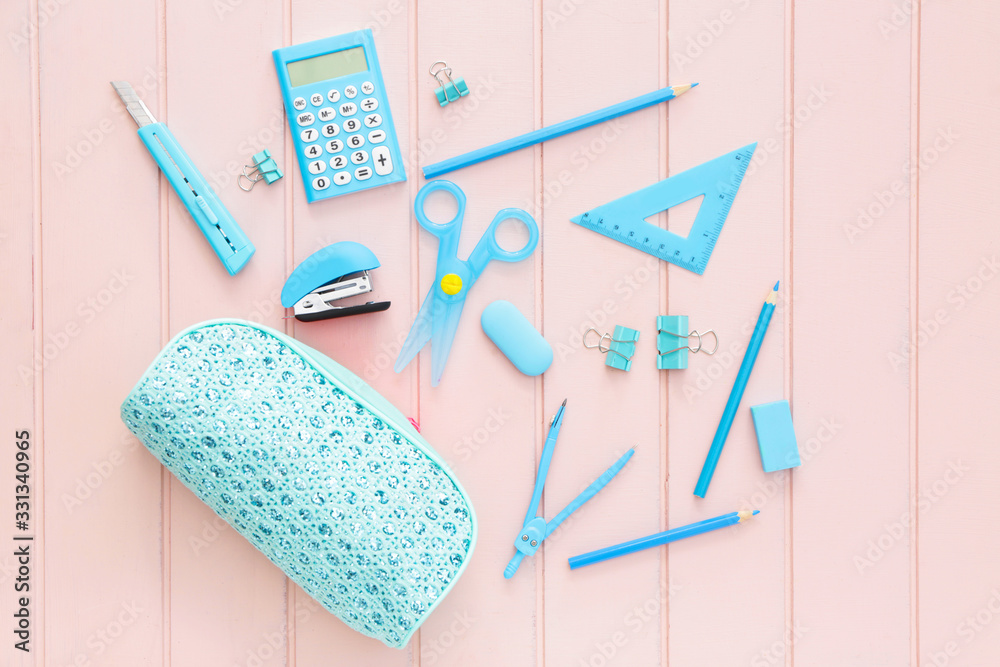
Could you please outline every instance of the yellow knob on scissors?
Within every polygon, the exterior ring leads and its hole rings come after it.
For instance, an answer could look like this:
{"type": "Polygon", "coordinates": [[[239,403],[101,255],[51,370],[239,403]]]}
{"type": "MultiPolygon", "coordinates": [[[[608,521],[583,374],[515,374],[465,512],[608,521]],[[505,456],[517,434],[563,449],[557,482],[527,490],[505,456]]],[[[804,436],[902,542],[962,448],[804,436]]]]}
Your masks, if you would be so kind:
{"type": "Polygon", "coordinates": [[[463,289],[463,282],[460,276],[453,273],[444,275],[440,284],[442,291],[449,295],[456,295],[463,289]]]}

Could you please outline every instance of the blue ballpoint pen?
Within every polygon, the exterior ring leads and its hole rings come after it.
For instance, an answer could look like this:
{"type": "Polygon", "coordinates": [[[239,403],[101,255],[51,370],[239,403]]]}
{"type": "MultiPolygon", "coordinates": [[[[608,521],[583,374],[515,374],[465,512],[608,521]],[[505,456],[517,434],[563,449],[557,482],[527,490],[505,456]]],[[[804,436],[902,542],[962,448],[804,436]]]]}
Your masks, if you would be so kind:
{"type": "Polygon", "coordinates": [[[138,134],[177,194],[186,207],[230,275],[235,275],[244,267],[254,253],[255,248],[164,124],[157,123],[130,83],[114,80],[111,84],[139,127],[138,134]]]}
{"type": "Polygon", "coordinates": [[[616,476],[635,453],[635,447],[630,449],[553,519],[547,522],[543,517],[537,515],[541,498],[560,428],[566,404],[564,400],[552,420],[549,432],[544,445],[534,489],[522,529],[515,541],[516,553],[504,570],[504,577],[510,579],[516,572],[524,557],[534,555],[543,541],[554,532],[559,525],[582,505],[593,497],[616,476]]]}

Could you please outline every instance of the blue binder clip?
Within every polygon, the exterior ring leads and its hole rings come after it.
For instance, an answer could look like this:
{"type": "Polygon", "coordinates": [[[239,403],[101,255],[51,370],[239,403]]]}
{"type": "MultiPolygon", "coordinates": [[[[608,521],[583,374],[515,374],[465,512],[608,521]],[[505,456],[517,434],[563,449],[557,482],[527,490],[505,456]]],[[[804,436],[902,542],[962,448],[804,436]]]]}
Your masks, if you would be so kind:
{"type": "Polygon", "coordinates": [[[270,184],[281,178],[283,174],[277,165],[268,149],[262,151],[252,156],[252,164],[244,166],[242,173],[238,178],[238,184],[241,189],[248,192],[253,189],[257,182],[262,180],[270,184]],[[250,185],[244,186],[244,180],[250,185]]]}
{"type": "Polygon", "coordinates": [[[612,334],[606,333],[602,334],[592,327],[585,332],[583,341],[584,347],[591,349],[595,348],[606,355],[605,365],[620,370],[629,371],[631,367],[631,361],[635,351],[635,345],[639,338],[639,331],[618,325],[617,324],[612,334]],[[592,332],[600,337],[596,344],[587,343],[587,336],[592,332]]]}
{"type": "Polygon", "coordinates": [[[463,77],[453,78],[451,68],[443,61],[437,61],[429,68],[429,72],[435,79],[439,85],[434,92],[438,101],[439,105],[443,107],[450,103],[458,100],[462,97],[469,95],[470,91],[463,77]],[[442,80],[441,75],[446,79],[442,80]]]}
{"type": "Polygon", "coordinates": [[[717,351],[719,344],[718,338],[713,329],[702,332],[689,330],[688,316],[658,316],[656,321],[658,330],[657,341],[657,369],[686,369],[688,365],[688,352],[694,353],[703,352],[711,356],[717,351]],[[703,337],[710,335],[715,339],[715,346],[710,350],[704,348],[703,337]],[[697,339],[693,346],[689,339],[693,337],[697,339]]]}

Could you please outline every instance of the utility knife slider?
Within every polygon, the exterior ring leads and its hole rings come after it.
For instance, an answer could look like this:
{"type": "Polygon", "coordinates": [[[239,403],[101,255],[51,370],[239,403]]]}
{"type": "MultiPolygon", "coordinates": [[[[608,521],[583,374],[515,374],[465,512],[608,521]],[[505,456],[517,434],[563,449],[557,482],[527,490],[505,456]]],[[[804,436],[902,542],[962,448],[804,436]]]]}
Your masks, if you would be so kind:
{"type": "Polygon", "coordinates": [[[360,243],[345,241],[328,246],[307,257],[290,275],[281,292],[281,304],[287,308],[293,308],[294,316],[301,321],[315,321],[358,314],[383,311],[389,308],[391,301],[378,302],[370,301],[360,304],[336,304],[340,300],[372,292],[373,284],[369,271],[379,267],[380,263],[372,251],[360,243]]]}

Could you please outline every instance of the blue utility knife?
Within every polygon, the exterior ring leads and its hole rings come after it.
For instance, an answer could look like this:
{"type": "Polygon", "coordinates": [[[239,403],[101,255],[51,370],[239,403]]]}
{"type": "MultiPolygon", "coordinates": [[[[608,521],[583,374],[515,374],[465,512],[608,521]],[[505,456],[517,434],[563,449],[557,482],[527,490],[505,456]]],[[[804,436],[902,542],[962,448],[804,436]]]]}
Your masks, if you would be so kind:
{"type": "Polygon", "coordinates": [[[235,275],[244,267],[254,253],[256,249],[177,142],[173,135],[165,125],[156,121],[130,84],[123,81],[112,81],[111,84],[139,127],[138,134],[177,194],[186,207],[230,275],[235,275]]]}

